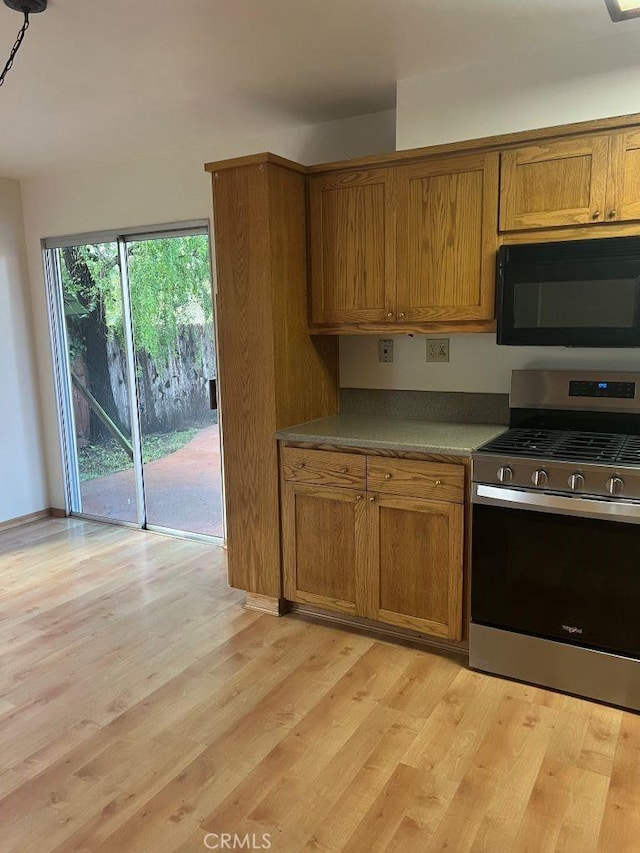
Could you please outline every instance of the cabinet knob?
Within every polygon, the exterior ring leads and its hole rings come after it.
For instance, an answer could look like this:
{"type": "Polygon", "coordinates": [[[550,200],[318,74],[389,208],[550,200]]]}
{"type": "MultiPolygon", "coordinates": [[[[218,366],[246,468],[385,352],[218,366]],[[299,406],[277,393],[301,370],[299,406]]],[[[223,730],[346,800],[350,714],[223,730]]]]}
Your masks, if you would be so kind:
{"type": "Polygon", "coordinates": [[[616,209],[611,209],[608,213],[608,217],[611,219],[613,219],[616,217],[617,213],[616,209]]]}
{"type": "Polygon", "coordinates": [[[361,494],[357,494],[355,497],[356,501],[359,501],[363,499],[363,496],[361,494]]]}
{"type": "Polygon", "coordinates": [[[297,466],[299,469],[303,469],[305,467],[305,463],[303,462],[299,462],[297,466]]]}
{"type": "Polygon", "coordinates": [[[399,315],[400,318],[404,318],[406,316],[404,312],[400,312],[399,315]]]}
{"type": "Polygon", "coordinates": [[[369,501],[373,503],[374,501],[375,503],[375,496],[370,496],[369,499],[369,501]]]}
{"type": "Polygon", "coordinates": [[[344,474],[348,473],[348,468],[346,467],[342,467],[340,470],[340,472],[344,474]]]}
{"type": "Polygon", "coordinates": [[[386,318],[391,318],[393,317],[393,313],[392,312],[388,312],[386,316],[388,317],[386,318]]]}
{"type": "Polygon", "coordinates": [[[388,473],[384,475],[384,479],[387,480],[391,479],[391,474],[388,473]]]}
{"type": "Polygon", "coordinates": [[[435,485],[438,486],[442,485],[442,480],[438,479],[436,480],[435,481],[435,485]]]}
{"type": "Polygon", "coordinates": [[[598,210],[597,210],[592,213],[592,219],[595,220],[599,219],[601,215],[600,211],[598,210]]]}

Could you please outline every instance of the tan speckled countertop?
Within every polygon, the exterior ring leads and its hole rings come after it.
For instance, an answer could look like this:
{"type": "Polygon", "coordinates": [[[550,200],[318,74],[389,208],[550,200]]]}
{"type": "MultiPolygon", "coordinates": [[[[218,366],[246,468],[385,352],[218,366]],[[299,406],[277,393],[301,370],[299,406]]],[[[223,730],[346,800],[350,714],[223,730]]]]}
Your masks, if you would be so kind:
{"type": "Polygon", "coordinates": [[[337,415],[312,421],[278,431],[275,438],[291,441],[365,448],[440,454],[453,454],[468,456],[471,452],[507,429],[506,425],[436,422],[414,419],[345,415],[337,415]]]}

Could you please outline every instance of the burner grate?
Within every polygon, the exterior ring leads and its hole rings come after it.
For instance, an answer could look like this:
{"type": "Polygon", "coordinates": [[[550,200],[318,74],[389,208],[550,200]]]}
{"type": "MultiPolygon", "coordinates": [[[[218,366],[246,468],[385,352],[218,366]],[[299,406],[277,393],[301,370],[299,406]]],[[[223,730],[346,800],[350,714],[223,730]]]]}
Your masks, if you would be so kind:
{"type": "Polygon", "coordinates": [[[619,463],[623,464],[640,465],[640,436],[628,436],[623,434],[554,430],[540,430],[512,428],[480,448],[480,452],[519,456],[528,456],[569,461],[608,464],[619,463]]]}
{"type": "Polygon", "coordinates": [[[628,465],[636,465],[640,466],[640,436],[628,435],[626,440],[617,457],[617,462],[628,465]]]}
{"type": "Polygon", "coordinates": [[[482,452],[527,456],[547,455],[552,452],[553,448],[564,435],[562,431],[513,428],[492,440],[481,448],[482,452]]]}

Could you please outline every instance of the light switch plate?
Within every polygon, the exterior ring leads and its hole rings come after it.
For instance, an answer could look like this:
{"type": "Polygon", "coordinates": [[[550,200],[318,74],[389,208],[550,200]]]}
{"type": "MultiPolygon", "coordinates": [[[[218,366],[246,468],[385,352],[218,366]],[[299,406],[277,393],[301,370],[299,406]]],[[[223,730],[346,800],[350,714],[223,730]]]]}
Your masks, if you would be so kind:
{"type": "Polygon", "coordinates": [[[392,363],[394,359],[393,339],[382,339],[378,341],[378,354],[380,363],[392,363]]]}
{"type": "Polygon", "coordinates": [[[427,339],[426,350],[426,362],[449,362],[449,341],[448,337],[443,339],[427,339]]]}

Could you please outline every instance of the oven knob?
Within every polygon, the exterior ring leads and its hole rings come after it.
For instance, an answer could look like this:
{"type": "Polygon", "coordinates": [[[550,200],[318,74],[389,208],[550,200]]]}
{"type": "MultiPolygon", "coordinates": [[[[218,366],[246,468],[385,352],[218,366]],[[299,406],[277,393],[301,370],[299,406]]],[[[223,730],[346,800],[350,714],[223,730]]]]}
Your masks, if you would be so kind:
{"type": "Polygon", "coordinates": [[[544,487],[548,482],[548,473],[543,469],[537,469],[533,474],[531,479],[535,486],[540,487],[544,487]]]}
{"type": "Polygon", "coordinates": [[[506,483],[510,482],[513,478],[513,471],[511,467],[507,466],[503,466],[498,469],[497,474],[497,478],[500,483],[506,483]]]}
{"type": "Polygon", "coordinates": [[[624,485],[624,480],[619,477],[613,477],[607,480],[606,486],[607,490],[611,495],[615,495],[619,494],[623,491],[624,485]]]}
{"type": "Polygon", "coordinates": [[[583,488],[585,481],[584,476],[579,473],[573,473],[568,479],[568,484],[571,490],[578,491],[583,488]]]}

